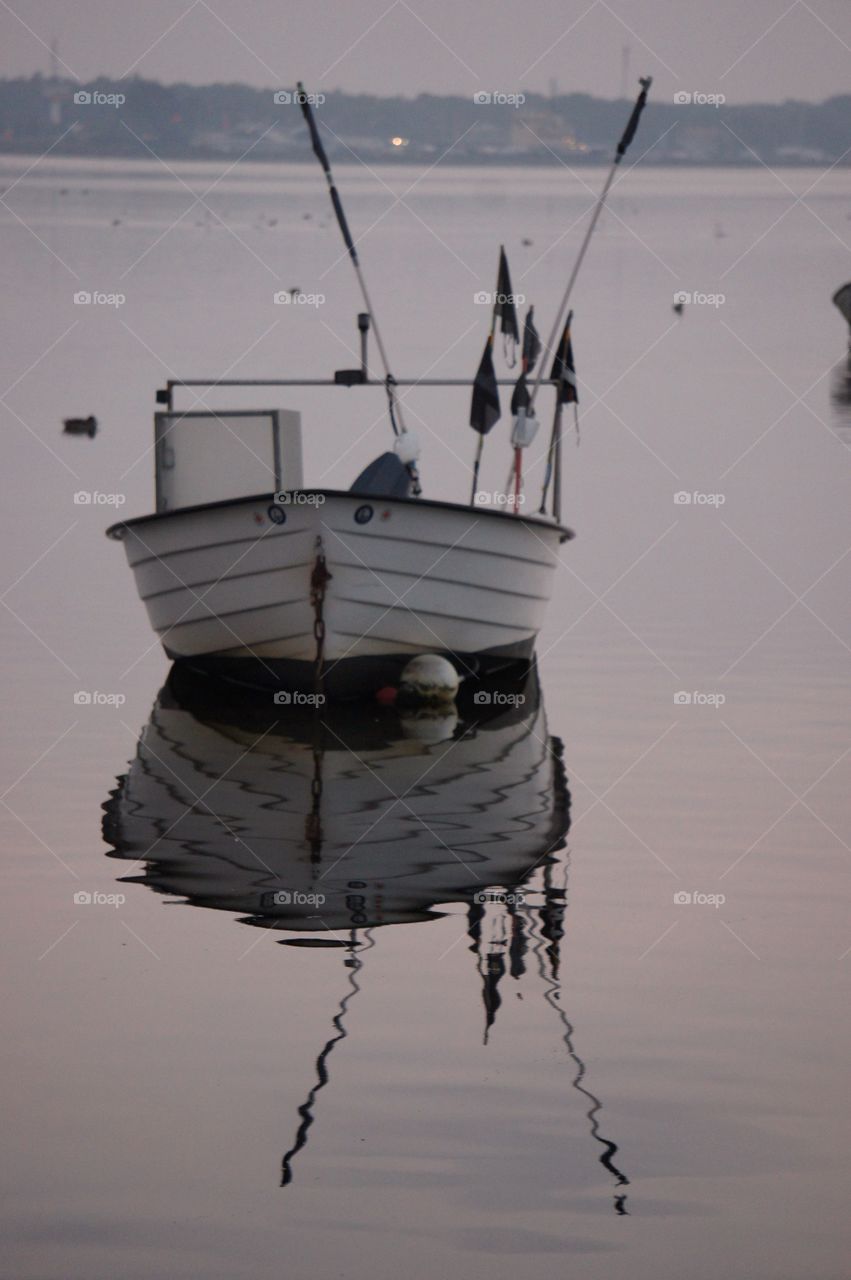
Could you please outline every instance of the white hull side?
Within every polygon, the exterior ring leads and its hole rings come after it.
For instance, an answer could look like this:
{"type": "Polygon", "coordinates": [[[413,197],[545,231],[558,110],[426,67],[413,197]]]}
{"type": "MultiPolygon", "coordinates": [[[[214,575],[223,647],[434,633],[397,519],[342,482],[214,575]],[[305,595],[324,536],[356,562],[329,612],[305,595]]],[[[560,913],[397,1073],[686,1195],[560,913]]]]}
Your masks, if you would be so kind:
{"type": "Polygon", "coordinates": [[[319,536],[330,575],[324,606],[326,660],[436,651],[472,654],[529,649],[542,624],[558,558],[560,530],[549,523],[448,505],[376,499],[346,494],[328,494],[321,506],[295,502],[285,507],[286,523],[277,525],[269,517],[270,499],[248,500],[133,522],[121,528],[126,552],[153,627],[171,656],[314,660],[317,653],[309,585],[319,536]],[[357,523],[355,512],[374,511],[368,523],[357,523]]]}

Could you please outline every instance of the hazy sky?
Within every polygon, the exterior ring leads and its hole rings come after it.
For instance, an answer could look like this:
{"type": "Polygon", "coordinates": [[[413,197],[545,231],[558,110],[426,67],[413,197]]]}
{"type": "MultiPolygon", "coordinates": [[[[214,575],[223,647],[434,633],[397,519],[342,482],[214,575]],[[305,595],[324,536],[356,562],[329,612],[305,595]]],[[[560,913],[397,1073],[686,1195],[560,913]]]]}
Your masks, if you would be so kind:
{"type": "Polygon", "coordinates": [[[813,100],[851,91],[851,3],[847,0],[522,0],[228,0],[0,0],[0,75],[19,75],[49,68],[48,44],[55,38],[66,72],[85,80],[133,73],[170,82],[245,81],[259,86],[290,85],[300,76],[313,88],[392,93],[547,90],[553,79],[561,92],[577,90],[617,97],[623,85],[625,46],[629,46],[629,82],[645,71],[656,76],[655,95],[664,98],[679,90],[724,93],[730,102],[776,101],[791,97],[813,100]]]}

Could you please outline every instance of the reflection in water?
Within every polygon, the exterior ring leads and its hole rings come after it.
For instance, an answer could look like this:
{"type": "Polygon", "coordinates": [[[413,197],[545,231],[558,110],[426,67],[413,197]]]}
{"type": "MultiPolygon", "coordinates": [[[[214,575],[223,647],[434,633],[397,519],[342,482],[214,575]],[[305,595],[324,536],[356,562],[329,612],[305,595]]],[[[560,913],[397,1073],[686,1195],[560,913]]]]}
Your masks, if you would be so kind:
{"type": "MultiPolygon", "coordinates": [[[[616,1187],[628,1186],[629,1180],[614,1163],[613,1158],[618,1149],[617,1145],[603,1136],[599,1128],[599,1114],[603,1104],[583,1083],[586,1072],[585,1064],[575,1051],[573,1042],[574,1030],[561,1004],[561,989],[559,975],[558,943],[551,943],[546,950],[546,956],[549,961],[549,972],[546,973],[543,929],[537,935],[532,925],[530,931],[539,974],[546,986],[544,997],[546,1001],[555,1011],[564,1029],[564,1041],[569,1055],[578,1070],[572,1082],[573,1087],[589,1101],[590,1107],[586,1114],[589,1121],[592,1137],[605,1148],[599,1158],[600,1162],[614,1178],[616,1187]]],[[[563,862],[564,888],[560,891],[554,891],[553,896],[556,901],[560,900],[557,908],[563,916],[567,902],[567,876],[569,857],[565,855],[563,862]]],[[[614,1201],[615,1212],[626,1216],[626,1193],[615,1194],[614,1201]]],[[[548,866],[545,876],[552,870],[548,866]]]]}
{"type": "Polygon", "coordinates": [[[831,399],[834,410],[834,416],[837,426],[843,429],[851,428],[851,352],[848,357],[836,366],[832,370],[831,393],[831,399]]]}
{"type": "MultiPolygon", "coordinates": [[[[128,771],[104,806],[103,833],[115,856],[138,864],[126,881],[144,884],[159,894],[180,895],[188,905],[238,912],[242,923],[281,932],[283,946],[335,946],[342,952],[347,986],[332,1020],[332,1033],[320,1052],[292,1145],[283,1157],[281,1184],[292,1182],[294,1158],[306,1147],[319,1094],[329,1084],[329,1056],[347,1034],[346,1019],[359,988],[366,952],[376,945],[376,928],[439,919],[450,904],[463,904],[483,1002],[484,1044],[494,1031],[506,981],[522,983],[531,946],[544,999],[559,1017],[567,1052],[577,1069],[571,1085],[584,1097],[592,1137],[604,1147],[600,1160],[619,1188],[628,1181],[613,1161],[618,1147],[599,1132],[600,1101],[584,1084],[586,1068],[574,1049],[574,1029],[561,1007],[560,951],[567,901],[567,839],[570,803],[558,740],[549,736],[536,673],[517,683],[484,689],[449,711],[411,711],[374,707],[326,707],[311,713],[224,694],[174,669],[157,700],[128,771]]],[[[625,1213],[625,1194],[615,1200],[616,1212],[625,1213]]]]}
{"type": "Polygon", "coordinates": [[[329,1081],[327,1061],[335,1045],[348,1034],[343,1024],[343,1019],[353,998],[361,989],[357,980],[357,974],[363,966],[363,952],[375,945],[371,930],[365,930],[366,945],[359,955],[356,950],[356,931],[352,930],[352,954],[344,961],[349,969],[349,989],[340,1002],[338,1010],[332,1021],[336,1034],[329,1038],[316,1060],[317,1083],[311,1088],[305,1101],[299,1108],[301,1119],[293,1145],[283,1156],[282,1165],[281,1186],[287,1186],[292,1180],[292,1160],[307,1143],[308,1132],[314,1120],[314,1106],[317,1094],[329,1081]]]}

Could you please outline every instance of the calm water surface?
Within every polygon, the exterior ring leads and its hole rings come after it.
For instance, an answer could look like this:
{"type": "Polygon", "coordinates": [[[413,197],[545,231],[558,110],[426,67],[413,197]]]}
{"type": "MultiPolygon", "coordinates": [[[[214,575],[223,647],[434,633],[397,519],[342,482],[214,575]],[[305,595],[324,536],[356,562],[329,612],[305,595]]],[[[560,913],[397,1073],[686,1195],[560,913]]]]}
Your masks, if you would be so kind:
{"type": "MultiPolygon", "coordinates": [[[[361,708],[314,723],[269,707],[214,701],[170,678],[119,548],[102,537],[115,505],[73,501],[78,492],[120,495],[122,515],[151,509],[153,392],[168,376],[320,376],[355,362],[357,297],[314,169],[240,166],[70,163],[3,160],[6,328],[2,351],[3,423],[9,475],[3,512],[5,707],[3,810],[6,1004],[3,1275],[21,1280],[292,1275],[534,1277],[844,1280],[847,1275],[849,889],[847,716],[849,415],[844,326],[829,296],[849,275],[851,201],[842,172],[635,171],[617,187],[577,293],[574,337],[582,398],[581,445],[566,447],[566,519],[574,528],[539,648],[540,680],[508,690],[513,700],[431,721],[361,708]],[[102,428],[94,441],[62,436],[61,418],[96,413],[102,428]],[[273,293],[296,286],[326,300],[315,306],[275,306],[273,293]],[[124,295],[123,305],[74,303],[78,291],[124,295]],[[671,309],[676,290],[698,295],[679,319],[671,309]]],[[[342,169],[339,177],[360,246],[399,376],[471,376],[488,322],[473,294],[490,287],[499,242],[546,332],[599,173],[342,169]]],[[[389,439],[379,395],[340,390],[274,400],[303,411],[307,478],[344,486],[389,439]]],[[[405,404],[422,437],[425,494],[464,498],[474,444],[464,398],[418,388],[405,404]]],[[[509,461],[504,422],[487,439],[483,489],[502,485],[509,461]]],[[[236,408],[264,398],[218,392],[212,404],[236,408]]]]}

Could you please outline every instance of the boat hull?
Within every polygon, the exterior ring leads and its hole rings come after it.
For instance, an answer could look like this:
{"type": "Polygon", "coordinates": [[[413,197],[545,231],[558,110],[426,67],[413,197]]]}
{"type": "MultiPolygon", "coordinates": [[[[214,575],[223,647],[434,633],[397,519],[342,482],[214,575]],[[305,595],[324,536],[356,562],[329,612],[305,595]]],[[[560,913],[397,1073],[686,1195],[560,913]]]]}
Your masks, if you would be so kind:
{"type": "Polygon", "coordinates": [[[346,492],[315,490],[288,494],[285,502],[266,495],[145,517],[113,526],[110,535],[121,539],[152,626],[170,657],[216,675],[273,687],[309,688],[315,683],[319,635],[324,631],[322,654],[327,690],[332,696],[387,682],[413,656],[427,651],[447,656],[464,675],[530,658],[552,589],[560,542],[571,534],[549,521],[445,503],[368,497],[346,492]],[[311,586],[319,556],[329,575],[319,596],[311,586]]]}

